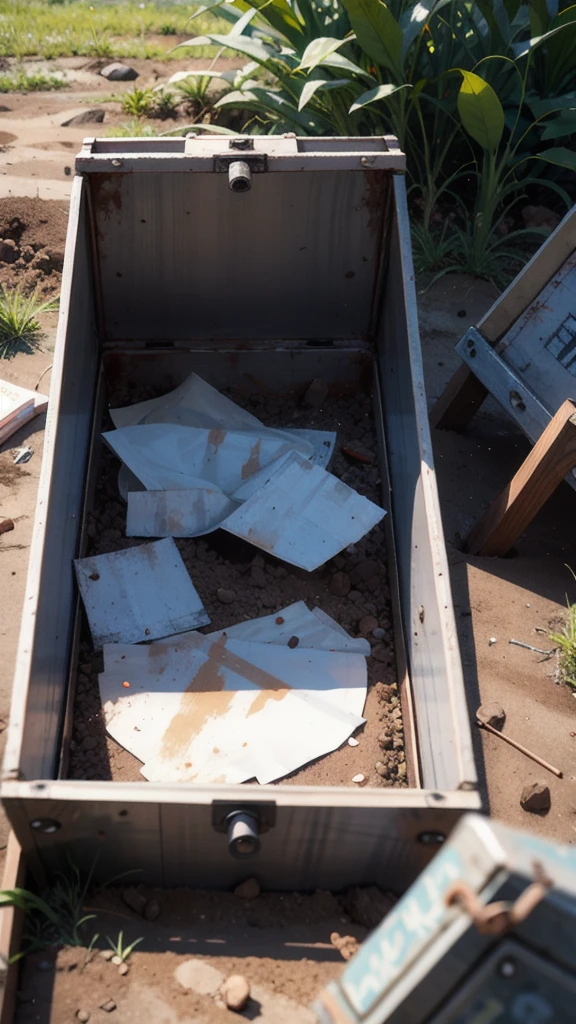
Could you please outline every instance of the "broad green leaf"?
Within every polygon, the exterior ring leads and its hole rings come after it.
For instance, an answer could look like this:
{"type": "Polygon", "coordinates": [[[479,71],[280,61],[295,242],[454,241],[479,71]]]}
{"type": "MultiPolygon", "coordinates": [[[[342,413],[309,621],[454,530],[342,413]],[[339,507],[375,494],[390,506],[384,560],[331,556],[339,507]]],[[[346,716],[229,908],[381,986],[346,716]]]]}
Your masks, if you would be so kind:
{"type": "Polygon", "coordinates": [[[215,107],[231,106],[257,109],[269,113],[273,112],[290,122],[297,128],[301,128],[316,135],[322,130],[326,130],[329,126],[327,121],[319,115],[311,116],[303,111],[298,111],[296,107],[279,92],[261,87],[254,87],[249,90],[242,90],[229,93],[216,102],[215,107]]]}
{"type": "MultiPolygon", "coordinates": [[[[223,72],[214,71],[207,69],[203,70],[181,71],[174,74],[168,79],[168,84],[174,84],[185,80],[190,77],[195,78],[207,77],[210,78],[224,78],[227,73],[223,72]]],[[[166,87],[162,85],[155,88],[160,89],[166,87]]]]}
{"type": "Polygon", "coordinates": [[[498,149],[503,133],[505,120],[503,108],[492,86],[479,76],[474,73],[462,69],[458,69],[462,75],[463,81],[458,94],[457,105],[461,120],[465,129],[483,149],[493,153],[498,149]]]}
{"type": "Polygon", "coordinates": [[[238,36],[243,34],[244,30],[249,24],[256,14],[258,12],[253,8],[244,12],[230,31],[229,36],[238,36]]]}
{"type": "Polygon", "coordinates": [[[261,13],[265,20],[278,32],[295,44],[298,40],[303,41],[304,37],[302,24],[295,12],[293,5],[286,0],[246,0],[242,6],[248,5],[261,13]]]}
{"type": "Polygon", "coordinates": [[[414,41],[432,16],[437,14],[441,9],[454,0],[424,0],[408,7],[404,12],[400,20],[400,24],[403,36],[402,51],[404,57],[414,41]]]}
{"type": "Polygon", "coordinates": [[[328,91],[342,87],[350,83],[350,79],[310,79],[304,84],[298,104],[298,110],[302,111],[318,90],[328,91]]]}
{"type": "Polygon", "coordinates": [[[234,136],[240,133],[223,126],[206,123],[193,123],[187,126],[179,126],[175,129],[173,128],[165,132],[160,133],[160,137],[170,136],[176,133],[181,135],[185,132],[194,133],[201,133],[206,132],[211,134],[215,134],[231,136],[234,136]]]}
{"type": "Polygon", "coordinates": [[[299,65],[296,70],[312,70],[334,53],[349,40],[343,39],[337,39],[329,37],[320,37],[312,41],[306,48],[303,54],[299,65]]]}
{"type": "Polygon", "coordinates": [[[346,71],[366,79],[369,81],[374,81],[374,77],[369,73],[353,62],[339,53],[335,52],[321,62],[321,66],[331,67],[341,71],[346,71]]]}
{"type": "Polygon", "coordinates": [[[243,36],[237,37],[229,35],[211,34],[189,40],[179,45],[193,48],[201,46],[215,45],[236,50],[250,57],[258,63],[267,66],[274,57],[274,51],[256,39],[243,36]]]}
{"type": "Polygon", "coordinates": [[[549,99],[532,98],[528,98],[527,102],[531,110],[534,117],[538,118],[547,113],[555,112],[564,109],[576,109],[576,91],[562,96],[553,97],[549,99]]]}
{"type": "Polygon", "coordinates": [[[576,135],[576,109],[561,112],[559,116],[549,121],[545,122],[541,136],[542,140],[552,140],[573,135],[576,135]]]}
{"type": "Polygon", "coordinates": [[[379,86],[360,95],[356,101],[352,105],[349,110],[350,114],[359,109],[365,106],[380,100],[386,100],[392,95],[404,89],[413,88],[407,84],[396,86],[391,83],[387,83],[379,86]]]}
{"type": "Polygon", "coordinates": [[[400,26],[386,5],[382,0],[341,0],[347,11],[359,45],[370,57],[394,74],[398,80],[402,80],[404,76],[402,61],[403,34],[400,26]]]}
{"type": "Polygon", "coordinates": [[[555,147],[536,154],[537,159],[543,160],[554,165],[576,171],[576,151],[570,150],[564,147],[555,147]]]}

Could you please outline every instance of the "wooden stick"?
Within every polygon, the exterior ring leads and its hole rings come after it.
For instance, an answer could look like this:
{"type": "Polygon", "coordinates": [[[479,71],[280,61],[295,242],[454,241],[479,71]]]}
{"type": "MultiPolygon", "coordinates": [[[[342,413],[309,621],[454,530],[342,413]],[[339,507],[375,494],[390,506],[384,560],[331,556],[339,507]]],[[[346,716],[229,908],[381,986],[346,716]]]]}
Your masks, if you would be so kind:
{"type": "Polygon", "coordinates": [[[533,518],[570,470],[576,466],[576,403],[566,399],[553,417],[511,481],[472,530],[466,542],[465,549],[471,554],[486,556],[504,556],[527,527],[533,518]]]}
{"type": "Polygon", "coordinates": [[[497,729],[487,723],[480,722],[477,718],[477,723],[479,727],[487,730],[487,731],[500,738],[513,747],[530,758],[541,766],[555,775],[559,778],[563,777],[563,772],[556,768],[519,743],[504,734],[497,729]]]}

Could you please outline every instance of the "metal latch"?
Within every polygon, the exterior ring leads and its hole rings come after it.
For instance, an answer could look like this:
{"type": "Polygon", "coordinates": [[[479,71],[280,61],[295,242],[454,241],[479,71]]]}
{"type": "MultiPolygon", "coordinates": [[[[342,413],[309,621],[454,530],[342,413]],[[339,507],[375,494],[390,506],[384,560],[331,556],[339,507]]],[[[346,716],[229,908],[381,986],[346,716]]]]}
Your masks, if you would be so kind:
{"type": "Polygon", "coordinates": [[[216,832],[227,833],[230,854],[237,859],[246,859],[257,854],[260,848],[260,835],[266,832],[276,824],[276,806],[274,802],[252,801],[235,802],[214,800],[212,806],[212,825],[216,832]]]}
{"type": "Polygon", "coordinates": [[[251,173],[265,173],[268,168],[267,157],[265,153],[255,152],[253,140],[247,137],[240,137],[229,140],[229,149],[234,152],[223,154],[216,154],[214,158],[214,172],[228,173],[230,189],[235,192],[245,192],[251,189],[251,173]]]}

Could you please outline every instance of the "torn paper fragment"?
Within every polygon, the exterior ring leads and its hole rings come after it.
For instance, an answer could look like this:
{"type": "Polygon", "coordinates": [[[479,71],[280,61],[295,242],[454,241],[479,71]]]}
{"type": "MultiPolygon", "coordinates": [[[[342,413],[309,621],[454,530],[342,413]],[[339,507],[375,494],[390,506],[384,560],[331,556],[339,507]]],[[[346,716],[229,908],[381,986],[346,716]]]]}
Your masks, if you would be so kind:
{"type": "Polygon", "coordinates": [[[86,612],[95,648],[99,650],[105,643],[134,644],[187,631],[209,623],[210,619],[194,587],[173,539],[169,538],[116,552],[75,560],[76,577],[86,612]]]}
{"type": "Polygon", "coordinates": [[[284,646],[294,636],[298,637],[299,647],[338,652],[346,652],[360,654],[368,657],[372,651],[369,642],[363,638],[351,638],[335,620],[319,608],[310,611],[304,601],[298,601],[269,615],[233,625],[225,629],[208,634],[212,639],[224,633],[230,638],[274,644],[284,646]]]}
{"type": "Polygon", "coordinates": [[[143,775],[153,781],[172,781],[241,783],[255,777],[262,783],[273,781],[341,745],[361,722],[366,693],[366,660],[362,655],[242,641],[219,635],[213,638],[198,634],[144,646],[110,646],[105,648],[105,671],[99,678],[106,725],[110,735],[144,762],[143,775]]]}
{"type": "Polygon", "coordinates": [[[48,404],[48,398],[35,391],[29,390],[4,380],[0,380],[0,445],[19,429],[33,418],[45,410],[48,404]]]}
{"type": "Polygon", "coordinates": [[[268,482],[227,519],[223,529],[286,561],[309,571],[316,569],[349,545],[358,541],[385,517],[385,511],[321,468],[294,454],[289,461],[284,461],[281,471],[274,473],[268,482]]]}
{"type": "Polygon", "coordinates": [[[327,467],[331,458],[336,440],[335,432],[319,431],[311,429],[266,428],[259,419],[222,394],[193,372],[180,386],[166,395],[130,406],[109,411],[115,427],[152,423],[167,423],[207,429],[222,428],[229,430],[255,430],[266,431],[269,436],[287,440],[291,435],[298,443],[309,443],[312,460],[317,464],[327,467]]]}
{"type": "MultiPolygon", "coordinates": [[[[139,426],[130,426],[104,433],[103,437],[118,457],[148,490],[186,490],[212,483],[229,496],[246,480],[296,447],[296,441],[268,437],[265,433],[254,431],[240,432],[214,428],[210,430],[169,424],[152,424],[139,426]]],[[[310,453],[310,445],[304,441],[299,444],[306,459],[310,453]]]]}
{"type": "Polygon", "coordinates": [[[127,493],[128,500],[126,533],[127,537],[191,537],[202,536],[218,528],[237,507],[240,503],[230,500],[219,488],[207,486],[188,490],[140,491],[127,493]]]}

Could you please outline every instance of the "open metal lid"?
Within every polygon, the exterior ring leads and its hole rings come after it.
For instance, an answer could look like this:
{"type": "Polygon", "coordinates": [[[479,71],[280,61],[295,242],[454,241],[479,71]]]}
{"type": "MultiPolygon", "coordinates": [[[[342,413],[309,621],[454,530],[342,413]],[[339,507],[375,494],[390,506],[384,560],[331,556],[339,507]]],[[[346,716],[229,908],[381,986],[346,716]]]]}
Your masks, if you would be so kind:
{"type": "Polygon", "coordinates": [[[405,159],[393,138],[199,137],[168,139],[87,139],[76,163],[76,173],[88,176],[105,334],[110,341],[252,342],[306,340],[317,342],[369,338],[379,299],[381,268],[388,245],[389,205],[393,200],[391,174],[404,171],[405,159]]]}

